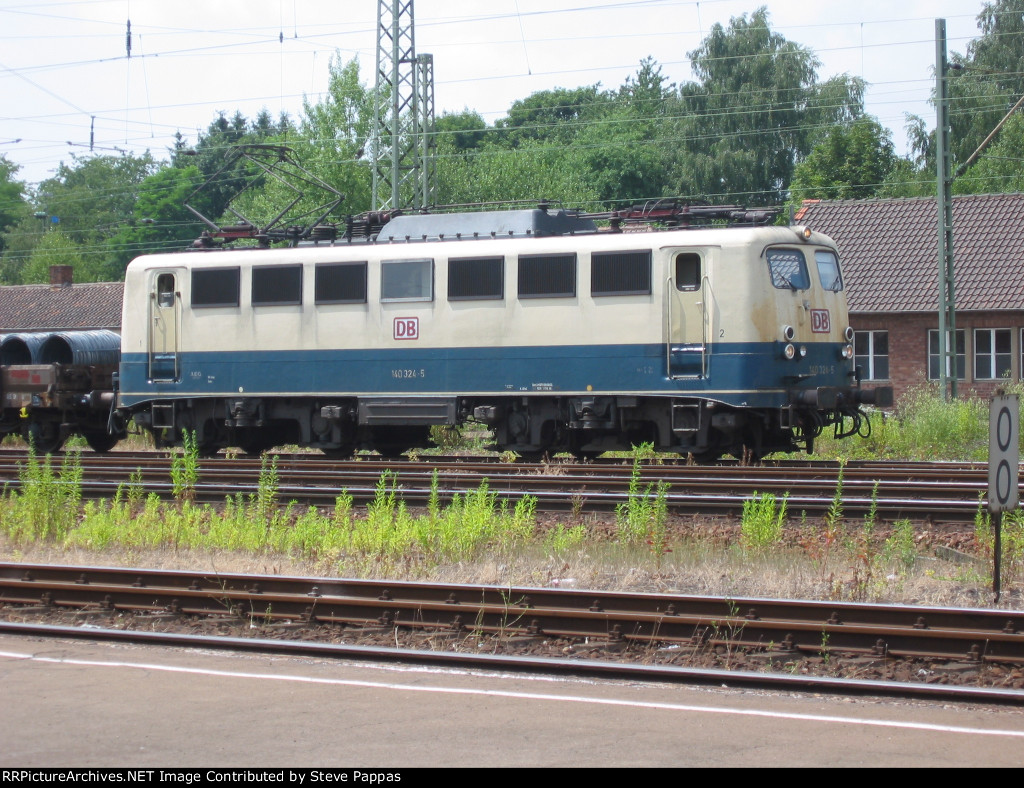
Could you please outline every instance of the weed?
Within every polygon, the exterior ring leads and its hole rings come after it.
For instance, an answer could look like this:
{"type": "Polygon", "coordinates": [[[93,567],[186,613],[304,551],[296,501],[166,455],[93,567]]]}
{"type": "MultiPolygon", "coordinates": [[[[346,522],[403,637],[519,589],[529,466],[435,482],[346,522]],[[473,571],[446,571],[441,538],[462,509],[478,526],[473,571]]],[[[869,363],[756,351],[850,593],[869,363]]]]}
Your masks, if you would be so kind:
{"type": "Polygon", "coordinates": [[[26,462],[19,471],[20,492],[10,492],[8,504],[0,514],[0,529],[16,542],[39,540],[63,540],[75,526],[81,509],[82,470],[79,452],[69,452],[64,455],[59,471],[54,469],[52,456],[47,455],[40,459],[30,442],[26,462]]]}
{"type": "Polygon", "coordinates": [[[782,542],[783,528],[787,514],[788,493],[779,501],[774,494],[766,493],[760,494],[755,492],[751,498],[744,501],[741,523],[741,540],[744,547],[757,550],[772,547],[782,542]]]}
{"type": "Polygon", "coordinates": [[[649,483],[641,489],[641,460],[650,456],[653,450],[653,444],[644,444],[633,449],[633,466],[626,501],[616,506],[616,533],[620,542],[629,545],[646,544],[659,562],[669,550],[667,542],[667,497],[669,485],[659,480],[657,484],[649,483]]]}
{"type": "Polygon", "coordinates": [[[838,464],[838,469],[835,493],[825,516],[826,525],[829,531],[834,533],[838,532],[843,516],[843,477],[845,466],[845,460],[840,460],[838,464]]]}
{"type": "Polygon", "coordinates": [[[199,468],[199,457],[196,433],[182,430],[182,451],[174,453],[171,458],[171,475],[173,494],[179,505],[183,506],[194,501],[196,484],[198,480],[199,468]]]}
{"type": "Polygon", "coordinates": [[[580,525],[568,527],[560,523],[547,531],[544,538],[544,546],[551,553],[560,558],[581,548],[586,538],[586,529],[580,525]]]}
{"type": "Polygon", "coordinates": [[[887,538],[883,550],[883,557],[889,561],[896,561],[904,573],[912,568],[918,557],[916,545],[914,538],[914,527],[909,519],[901,519],[893,523],[892,534],[887,538]]]}

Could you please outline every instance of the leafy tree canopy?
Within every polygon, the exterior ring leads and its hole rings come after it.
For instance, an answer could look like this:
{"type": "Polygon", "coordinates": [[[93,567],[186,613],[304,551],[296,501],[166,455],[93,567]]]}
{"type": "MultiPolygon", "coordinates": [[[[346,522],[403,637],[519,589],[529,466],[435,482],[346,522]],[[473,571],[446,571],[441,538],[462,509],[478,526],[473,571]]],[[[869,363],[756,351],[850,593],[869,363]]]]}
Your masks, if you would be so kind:
{"type": "Polygon", "coordinates": [[[849,125],[834,125],[826,129],[809,155],[795,167],[791,190],[792,198],[797,202],[806,199],[862,199],[874,196],[894,169],[897,159],[891,139],[891,133],[872,117],[862,116],[849,125]]]}

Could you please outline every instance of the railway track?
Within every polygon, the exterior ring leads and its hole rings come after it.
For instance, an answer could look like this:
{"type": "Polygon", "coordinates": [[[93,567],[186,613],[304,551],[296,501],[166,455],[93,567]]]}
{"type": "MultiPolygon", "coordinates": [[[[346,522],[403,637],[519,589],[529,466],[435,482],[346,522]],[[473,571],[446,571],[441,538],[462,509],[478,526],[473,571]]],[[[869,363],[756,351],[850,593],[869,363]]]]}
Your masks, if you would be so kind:
{"type": "Polygon", "coordinates": [[[230,574],[204,575],[191,572],[3,563],[0,572],[0,632],[20,635],[113,640],[297,654],[692,682],[1016,704],[1024,704],[1024,613],[992,610],[606,592],[230,574]]]}
{"type": "MultiPolygon", "coordinates": [[[[851,462],[842,466],[825,462],[782,462],[755,466],[730,465],[690,466],[683,463],[652,463],[643,465],[638,478],[640,491],[663,483],[668,511],[677,515],[737,515],[756,492],[788,496],[788,510],[818,516],[828,511],[839,493],[845,513],[858,517],[871,511],[883,519],[907,518],[942,523],[973,522],[986,489],[987,473],[984,464],[851,462]]],[[[474,490],[486,479],[489,490],[501,498],[517,500],[527,493],[536,498],[539,511],[612,511],[629,497],[633,468],[627,461],[588,463],[506,463],[483,459],[426,458],[419,461],[383,461],[370,458],[348,461],[327,460],[315,455],[282,455],[275,457],[279,498],[307,505],[329,506],[344,489],[358,505],[372,501],[384,473],[409,506],[426,505],[434,487],[441,502],[474,490]]],[[[83,494],[87,497],[111,497],[134,475],[145,492],[171,498],[170,456],[153,452],[123,453],[80,455],[83,494]]],[[[217,503],[229,495],[255,493],[262,464],[259,458],[217,456],[201,460],[195,493],[198,500],[217,503]]],[[[0,484],[16,488],[28,456],[26,452],[0,451],[0,484]]],[[[50,461],[59,468],[59,456],[50,461]]]]}

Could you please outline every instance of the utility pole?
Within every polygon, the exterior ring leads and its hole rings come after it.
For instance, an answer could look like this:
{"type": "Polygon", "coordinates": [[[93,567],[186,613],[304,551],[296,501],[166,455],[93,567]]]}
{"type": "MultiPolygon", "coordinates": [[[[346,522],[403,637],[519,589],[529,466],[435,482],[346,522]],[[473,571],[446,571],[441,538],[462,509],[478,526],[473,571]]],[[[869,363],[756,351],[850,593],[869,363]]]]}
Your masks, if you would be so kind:
{"type": "Polygon", "coordinates": [[[419,110],[417,118],[418,157],[420,177],[420,184],[417,193],[419,205],[425,207],[434,204],[434,185],[436,181],[436,137],[434,131],[435,110],[434,93],[433,54],[423,54],[416,57],[417,68],[418,106],[419,110]]]}
{"type": "Polygon", "coordinates": [[[376,51],[376,90],[371,147],[373,160],[372,181],[372,202],[374,207],[381,210],[405,207],[425,207],[432,202],[433,186],[434,112],[433,59],[431,55],[417,56],[415,52],[413,0],[378,0],[378,35],[376,51]]]}
{"type": "Polygon", "coordinates": [[[953,250],[953,221],[949,143],[948,72],[946,30],[946,19],[936,19],[936,107],[937,113],[936,138],[939,275],[939,329],[938,334],[939,376],[943,397],[947,400],[956,399],[958,374],[956,348],[954,259],[953,250]]]}

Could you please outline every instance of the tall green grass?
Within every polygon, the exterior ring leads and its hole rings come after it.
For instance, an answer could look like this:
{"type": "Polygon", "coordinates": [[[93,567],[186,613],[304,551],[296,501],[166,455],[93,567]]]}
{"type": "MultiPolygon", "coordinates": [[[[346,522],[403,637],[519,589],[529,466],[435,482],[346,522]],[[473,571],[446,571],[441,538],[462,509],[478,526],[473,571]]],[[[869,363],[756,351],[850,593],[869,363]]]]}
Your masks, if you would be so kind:
{"type": "Polygon", "coordinates": [[[827,432],[815,441],[815,455],[824,458],[853,459],[936,460],[982,461],[987,458],[988,442],[988,401],[980,398],[961,398],[946,402],[935,387],[921,387],[901,397],[898,407],[891,413],[876,412],[871,415],[871,429],[869,437],[849,437],[837,441],[827,432]]]}

